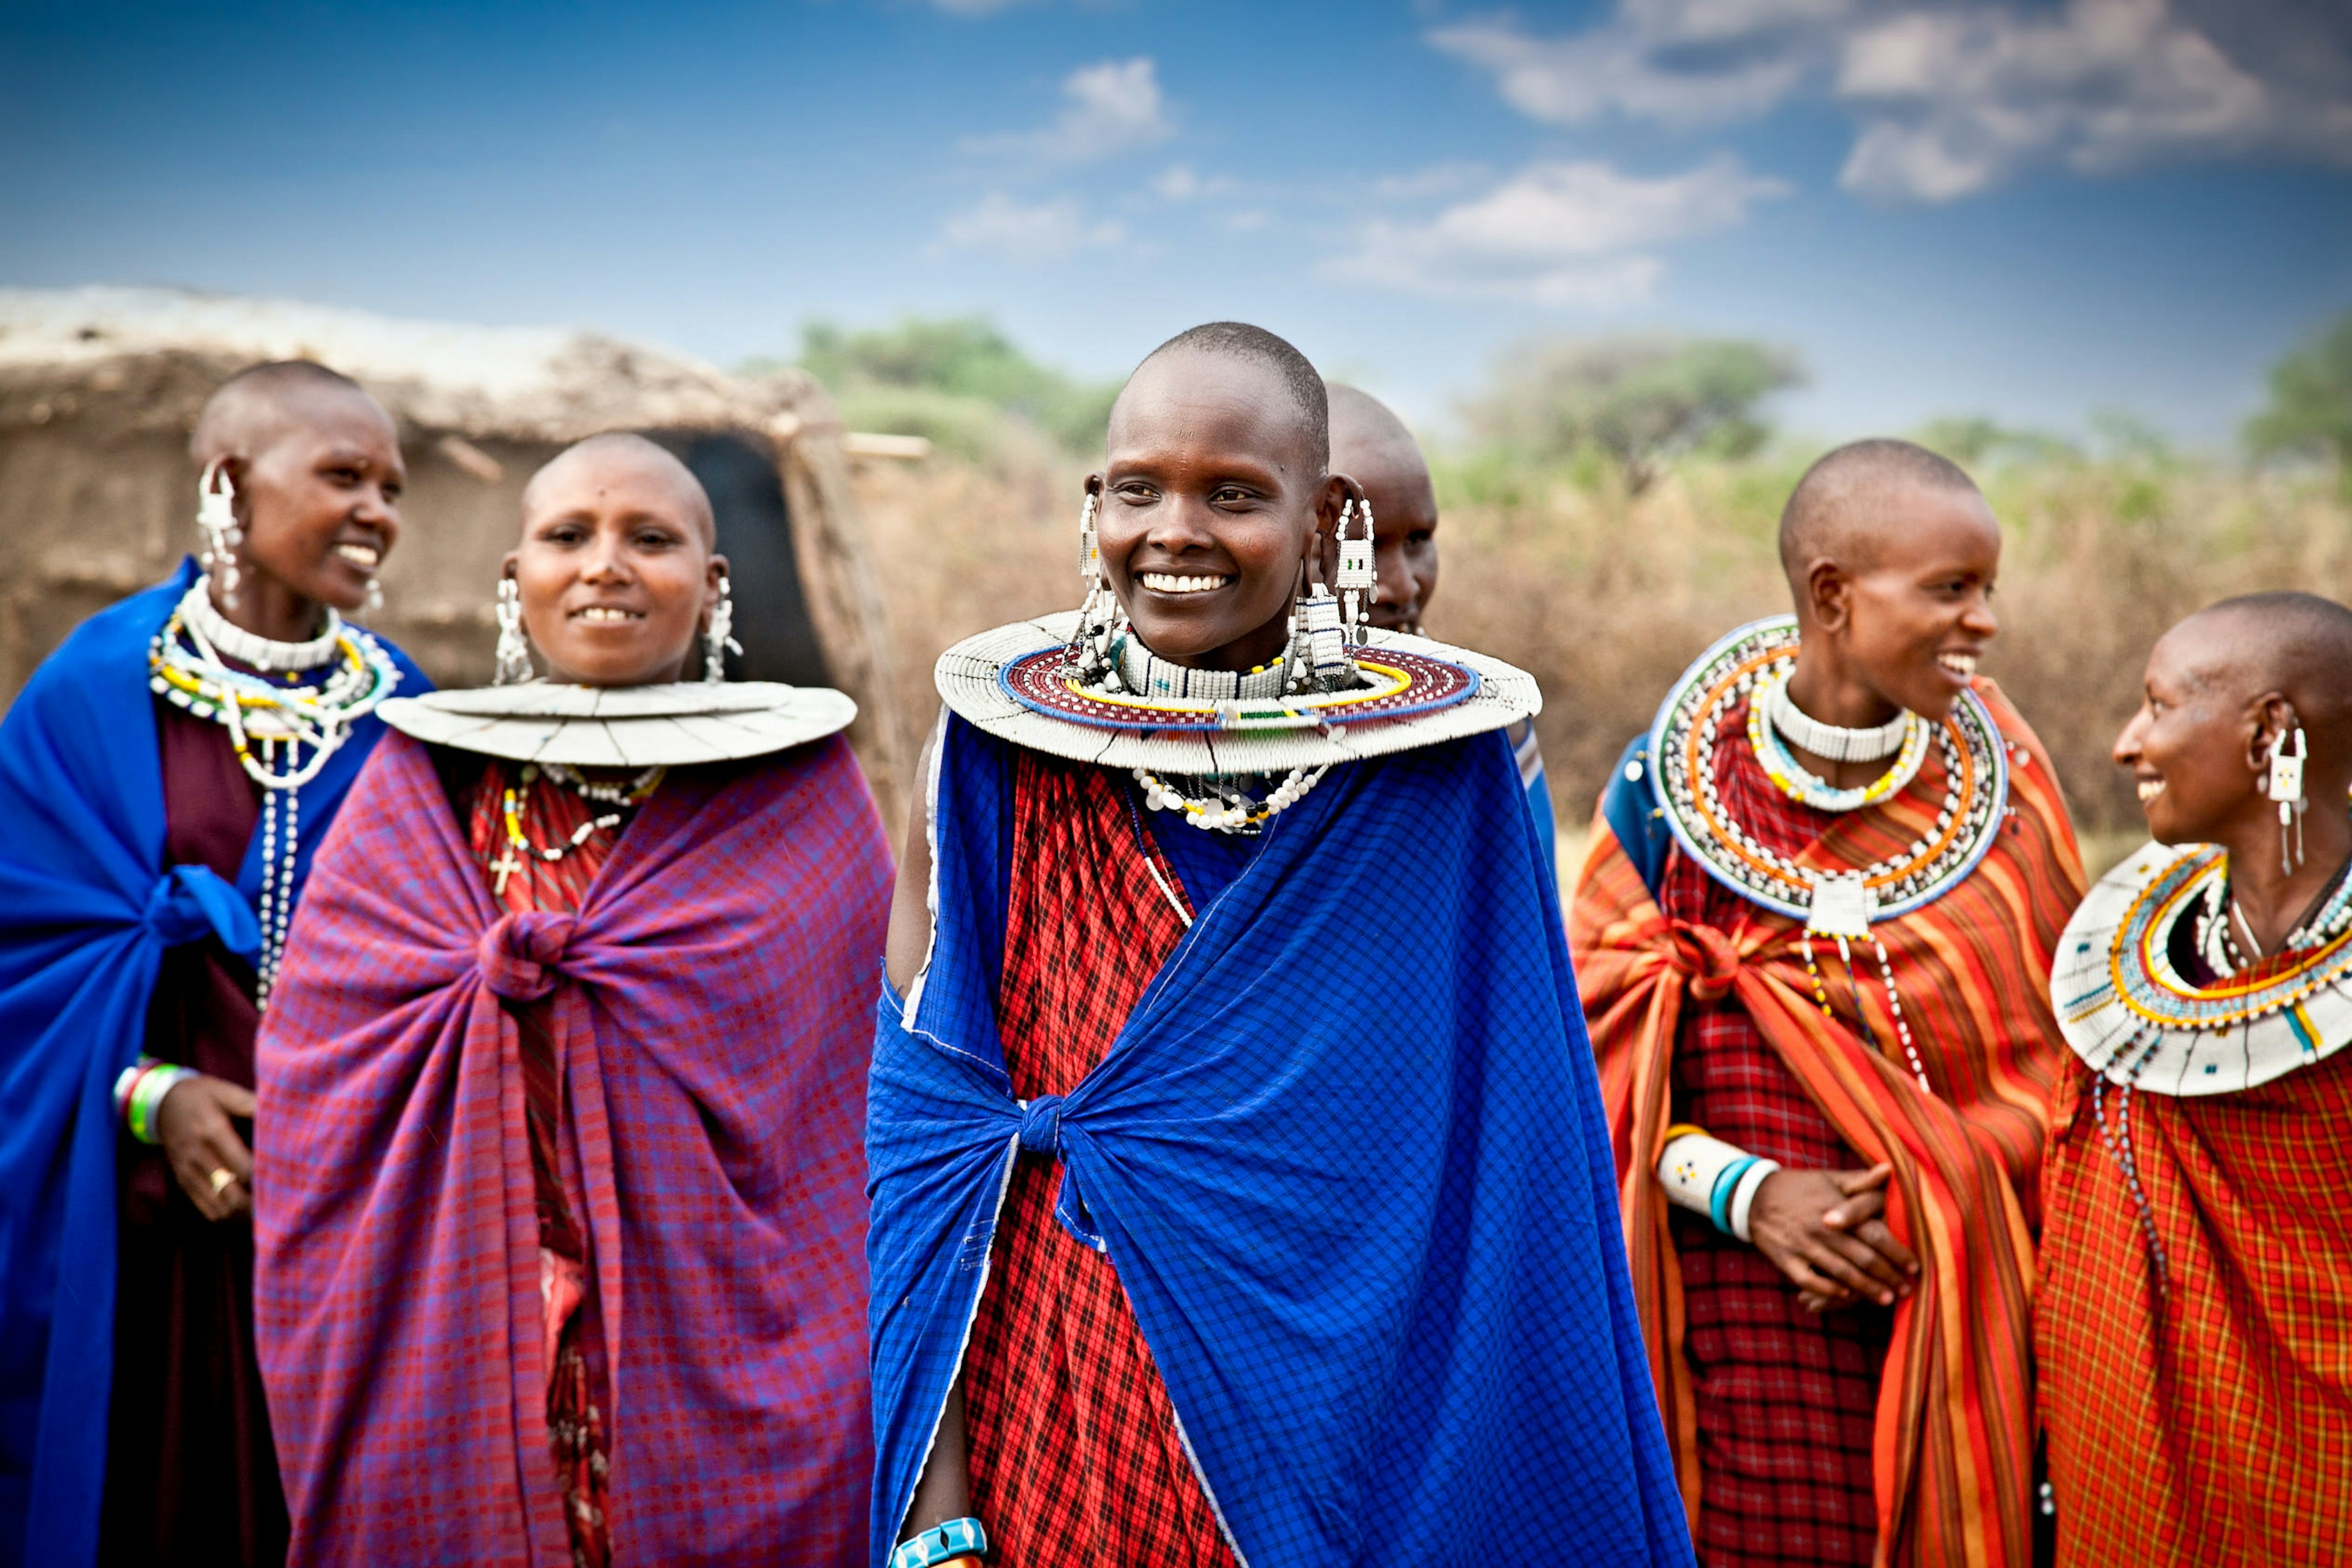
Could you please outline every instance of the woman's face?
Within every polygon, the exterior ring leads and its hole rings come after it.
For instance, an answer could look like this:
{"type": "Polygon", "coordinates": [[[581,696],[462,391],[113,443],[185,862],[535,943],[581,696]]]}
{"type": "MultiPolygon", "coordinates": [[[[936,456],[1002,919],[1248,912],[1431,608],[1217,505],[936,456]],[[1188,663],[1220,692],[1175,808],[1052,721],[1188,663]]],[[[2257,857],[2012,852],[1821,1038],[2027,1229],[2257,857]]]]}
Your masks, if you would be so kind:
{"type": "Polygon", "coordinates": [[[2145,672],[2143,703],[2114,744],[2114,761],[2131,771],[2152,839],[2166,845],[2218,841],[2250,813],[2269,816],[2264,788],[2270,739],[2261,703],[2225,677],[2226,653],[2211,636],[2218,624],[2195,617],[2168,632],[2152,652],[2145,672]]]}
{"type": "Polygon", "coordinates": [[[625,448],[590,448],[567,453],[538,476],[526,494],[522,542],[506,560],[507,573],[518,583],[525,629],[557,682],[607,688],[679,680],[716,598],[727,563],[714,552],[707,508],[667,465],[625,448]]]}
{"type": "Polygon", "coordinates": [[[1236,356],[1178,350],[1147,363],[1129,382],[1111,416],[1098,532],[1106,575],[1142,642],[1156,655],[1195,668],[1250,670],[1280,657],[1301,563],[1319,529],[1335,521],[1345,487],[1318,469],[1303,428],[1304,417],[1281,377],[1269,367],[1236,356]]]}
{"type": "Polygon", "coordinates": [[[358,609],[400,533],[397,500],[406,479],[395,427],[382,409],[362,394],[309,397],[298,417],[289,416],[265,447],[252,456],[225,460],[245,537],[238,553],[244,571],[276,583],[300,599],[326,603],[345,613],[358,609]]]}

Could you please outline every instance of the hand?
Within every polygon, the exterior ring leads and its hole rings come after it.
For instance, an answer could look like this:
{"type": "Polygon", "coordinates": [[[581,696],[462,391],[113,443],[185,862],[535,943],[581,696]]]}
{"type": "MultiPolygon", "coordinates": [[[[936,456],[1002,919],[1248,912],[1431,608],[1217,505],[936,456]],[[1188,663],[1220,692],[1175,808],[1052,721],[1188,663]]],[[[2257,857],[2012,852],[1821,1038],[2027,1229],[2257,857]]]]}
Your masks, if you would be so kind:
{"type": "Polygon", "coordinates": [[[1885,1188],[1892,1168],[1882,1163],[1866,1171],[1780,1170],[1766,1177],[1754,1198],[1748,1219],[1752,1242],[1799,1289],[1807,1310],[1819,1311],[1864,1298],[1887,1306],[1910,1290],[1919,1268],[1916,1258],[1884,1223],[1885,1188]]]}
{"type": "Polygon", "coordinates": [[[252,1118],[256,1106],[254,1092],[226,1080],[199,1074],[174,1084],[157,1110],[157,1135],[179,1184],[201,1214],[215,1222],[250,1213],[251,1153],[232,1125],[231,1118],[252,1118]],[[225,1170],[233,1179],[215,1186],[213,1173],[225,1170]]]}

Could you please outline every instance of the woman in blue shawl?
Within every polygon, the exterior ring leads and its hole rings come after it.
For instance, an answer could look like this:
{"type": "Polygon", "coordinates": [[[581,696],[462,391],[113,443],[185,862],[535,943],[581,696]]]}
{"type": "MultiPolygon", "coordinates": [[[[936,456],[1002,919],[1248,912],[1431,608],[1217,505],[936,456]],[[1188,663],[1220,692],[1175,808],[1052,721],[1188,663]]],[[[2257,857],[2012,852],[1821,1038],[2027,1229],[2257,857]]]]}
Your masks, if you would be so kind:
{"type": "Polygon", "coordinates": [[[1691,1553],[1625,1272],[1610,1148],[1547,867],[1503,729],[1538,706],[1531,680],[1497,661],[1362,624],[1376,578],[1361,486],[1329,472],[1325,386],[1293,347],[1255,327],[1214,322],[1157,350],[1122,392],[1081,524],[1087,607],[968,640],[940,660],[944,719],[895,900],[869,1106],[876,1563],[1048,1565],[1688,1564],[1691,1553]]]}
{"type": "Polygon", "coordinates": [[[394,422],[355,383],[307,361],[254,366],[224,384],[206,404],[194,433],[205,559],[86,621],[31,677],[0,731],[0,1564],[278,1563],[288,1527],[252,1342],[249,1127],[254,1037],[313,848],[382,727],[372,710],[391,689],[426,686],[403,654],[337,616],[376,602],[375,572],[396,538],[404,468],[394,422]]]}

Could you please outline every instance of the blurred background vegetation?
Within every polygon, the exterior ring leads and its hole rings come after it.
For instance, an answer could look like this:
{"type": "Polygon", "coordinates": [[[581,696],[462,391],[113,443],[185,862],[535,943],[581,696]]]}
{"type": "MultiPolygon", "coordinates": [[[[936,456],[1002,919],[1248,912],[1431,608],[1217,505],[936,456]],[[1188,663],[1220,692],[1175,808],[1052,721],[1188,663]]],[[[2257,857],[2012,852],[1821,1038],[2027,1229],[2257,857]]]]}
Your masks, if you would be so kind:
{"type": "MultiPolygon", "coordinates": [[[[1773,397],[1804,378],[1795,357],[1765,342],[1651,337],[1539,340],[1505,357],[1450,428],[1423,432],[1442,500],[1442,585],[1429,620],[1431,634],[1497,654],[1534,671],[1547,694],[1539,727],[1562,826],[1580,833],[1607,770],[1689,658],[1731,625],[1788,607],[1773,545],[1780,507],[1800,473],[1832,443],[1774,427],[1773,397]]],[[[2352,601],[2352,314],[2318,331],[2273,372],[2269,400],[2231,450],[2185,450],[2125,413],[2104,416],[2082,437],[2011,427],[1987,416],[1952,417],[1905,433],[1969,468],[2004,523],[2007,542],[1999,599],[2003,630],[1986,664],[2049,745],[2095,864],[2111,863],[2138,839],[2137,805],[2107,750],[2136,705],[2145,654],[2166,627],[2198,606],[2234,594],[2292,586],[2352,601]]],[[[807,329],[798,361],[835,390],[853,427],[929,437],[936,454],[919,465],[868,464],[860,474],[895,623],[910,713],[933,713],[929,667],[952,640],[1021,615],[1077,602],[1073,536],[1081,477],[1097,455],[1113,385],[1081,382],[1034,363],[983,319],[956,319],[854,332],[823,323],[807,329]]]]}

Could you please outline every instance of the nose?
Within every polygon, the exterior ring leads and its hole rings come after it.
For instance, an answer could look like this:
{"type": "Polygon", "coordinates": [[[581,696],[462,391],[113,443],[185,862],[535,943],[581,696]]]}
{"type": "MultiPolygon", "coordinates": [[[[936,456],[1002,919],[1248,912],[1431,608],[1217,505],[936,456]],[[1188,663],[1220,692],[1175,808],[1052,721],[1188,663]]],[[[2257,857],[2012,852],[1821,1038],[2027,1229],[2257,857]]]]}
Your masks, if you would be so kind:
{"type": "Polygon", "coordinates": [[[581,576],[583,581],[611,584],[627,582],[630,576],[622,543],[616,537],[600,533],[589,549],[587,559],[582,568],[581,576]]]}
{"type": "Polygon", "coordinates": [[[1962,616],[1961,624],[1970,634],[1985,641],[1992,640],[1999,633],[1999,622],[1989,599],[1979,596],[1973,601],[1962,616]]]}
{"type": "Polygon", "coordinates": [[[2112,759],[2118,766],[2136,767],[2143,754],[2143,738],[2149,718],[2147,708],[2143,704],[2119,734],[2112,749],[2112,759]]]}
{"type": "Polygon", "coordinates": [[[1213,535],[1208,525],[1208,507],[1206,500],[1181,495],[1171,495],[1155,508],[1145,531],[1145,542],[1171,553],[1180,554],[1191,550],[1204,550],[1213,545],[1213,535]]]}

